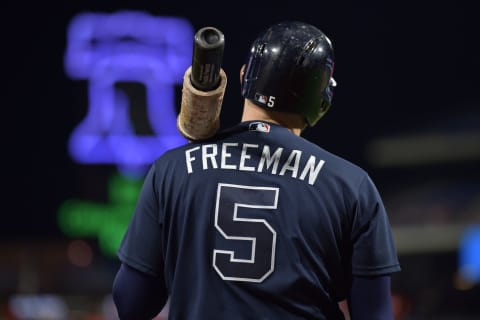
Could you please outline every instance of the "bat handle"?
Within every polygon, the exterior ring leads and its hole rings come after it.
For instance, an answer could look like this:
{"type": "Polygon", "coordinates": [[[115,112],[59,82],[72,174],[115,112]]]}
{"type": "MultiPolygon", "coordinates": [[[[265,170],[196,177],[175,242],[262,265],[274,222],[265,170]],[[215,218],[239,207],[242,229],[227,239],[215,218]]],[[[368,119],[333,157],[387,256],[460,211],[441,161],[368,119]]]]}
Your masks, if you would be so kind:
{"type": "Polygon", "coordinates": [[[203,91],[210,91],[216,89],[220,83],[220,73],[223,57],[225,42],[224,36],[222,32],[216,28],[212,27],[204,27],[197,31],[194,38],[194,45],[192,61],[192,68],[190,80],[193,86],[197,89],[203,91]]]}

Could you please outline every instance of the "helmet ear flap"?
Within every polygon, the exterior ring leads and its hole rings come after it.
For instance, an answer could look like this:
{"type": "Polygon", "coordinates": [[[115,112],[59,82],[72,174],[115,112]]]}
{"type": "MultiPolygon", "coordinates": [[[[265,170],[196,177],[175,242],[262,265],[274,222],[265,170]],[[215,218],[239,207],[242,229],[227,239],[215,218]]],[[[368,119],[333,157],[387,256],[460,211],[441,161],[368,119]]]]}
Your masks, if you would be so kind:
{"type": "Polygon", "coordinates": [[[333,77],[332,75],[329,81],[329,85],[332,89],[333,88],[337,87],[337,83],[335,79],[333,77]]]}
{"type": "Polygon", "coordinates": [[[320,108],[320,112],[319,112],[322,116],[327,112],[330,107],[330,103],[327,101],[323,101],[321,106],[320,108]]]}
{"type": "Polygon", "coordinates": [[[309,122],[310,127],[311,126],[314,126],[327,112],[330,109],[331,105],[330,101],[326,100],[328,99],[323,99],[320,106],[318,110],[318,115],[316,119],[315,119],[313,123],[309,122]]]}
{"type": "Polygon", "coordinates": [[[330,77],[329,83],[327,87],[325,89],[323,93],[323,97],[318,113],[318,117],[314,124],[310,124],[313,125],[325,115],[330,108],[331,107],[331,103],[333,96],[333,90],[337,85],[337,83],[333,77],[330,77]]]}
{"type": "Polygon", "coordinates": [[[327,87],[325,89],[325,98],[330,104],[331,102],[333,97],[334,89],[337,85],[337,83],[333,77],[330,77],[329,83],[327,87]]]}

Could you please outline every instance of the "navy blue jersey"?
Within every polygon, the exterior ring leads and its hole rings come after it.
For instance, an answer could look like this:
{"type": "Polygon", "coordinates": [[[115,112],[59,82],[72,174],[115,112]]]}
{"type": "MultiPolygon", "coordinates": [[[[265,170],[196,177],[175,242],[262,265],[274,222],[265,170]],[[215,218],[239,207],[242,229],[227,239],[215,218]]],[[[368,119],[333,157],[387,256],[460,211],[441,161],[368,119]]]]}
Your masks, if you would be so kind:
{"type": "Polygon", "coordinates": [[[347,297],[352,276],[368,276],[389,274],[400,270],[387,215],[376,187],[365,171],[353,164],[292,133],[284,127],[264,122],[243,122],[207,141],[189,144],[166,152],[153,165],[147,175],[134,214],[119,251],[120,261],[148,274],[164,277],[170,296],[170,319],[344,319],[337,302],[347,297]]]}

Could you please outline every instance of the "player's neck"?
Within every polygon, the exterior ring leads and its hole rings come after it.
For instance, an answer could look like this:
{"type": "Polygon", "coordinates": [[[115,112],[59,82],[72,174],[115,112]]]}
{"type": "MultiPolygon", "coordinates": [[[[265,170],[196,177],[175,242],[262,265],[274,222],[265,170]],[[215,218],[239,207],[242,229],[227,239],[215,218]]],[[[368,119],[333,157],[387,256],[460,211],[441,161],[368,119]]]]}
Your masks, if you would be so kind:
{"type": "Polygon", "coordinates": [[[305,124],[301,116],[294,114],[288,114],[279,112],[271,111],[266,110],[254,104],[248,100],[245,100],[243,112],[241,122],[250,121],[263,121],[280,125],[287,128],[293,133],[299,136],[304,128],[305,124]]]}

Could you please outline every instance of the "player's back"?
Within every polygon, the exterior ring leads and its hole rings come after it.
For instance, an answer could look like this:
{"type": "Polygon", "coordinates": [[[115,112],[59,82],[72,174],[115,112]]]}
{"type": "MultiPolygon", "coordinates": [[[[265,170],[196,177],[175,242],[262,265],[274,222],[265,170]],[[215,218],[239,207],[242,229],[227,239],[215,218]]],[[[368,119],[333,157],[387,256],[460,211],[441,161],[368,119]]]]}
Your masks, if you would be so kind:
{"type": "Polygon", "coordinates": [[[220,134],[214,139],[200,143],[192,143],[164,154],[155,164],[156,179],[161,207],[160,220],[164,225],[163,247],[165,259],[165,274],[171,294],[170,319],[344,319],[336,303],[346,296],[350,272],[350,224],[356,190],[365,176],[363,170],[329,153],[282,127],[262,122],[246,122],[220,134]]]}

